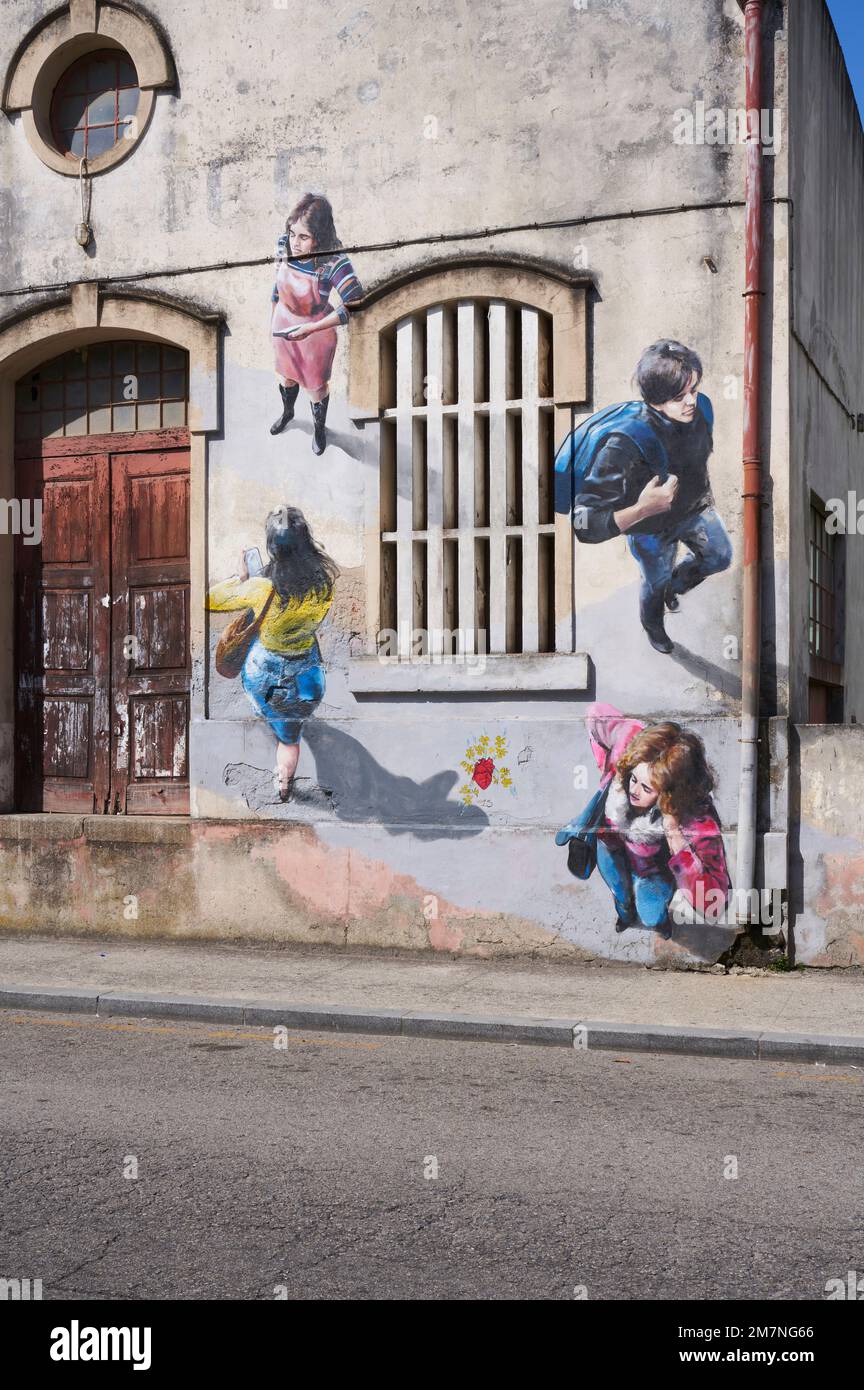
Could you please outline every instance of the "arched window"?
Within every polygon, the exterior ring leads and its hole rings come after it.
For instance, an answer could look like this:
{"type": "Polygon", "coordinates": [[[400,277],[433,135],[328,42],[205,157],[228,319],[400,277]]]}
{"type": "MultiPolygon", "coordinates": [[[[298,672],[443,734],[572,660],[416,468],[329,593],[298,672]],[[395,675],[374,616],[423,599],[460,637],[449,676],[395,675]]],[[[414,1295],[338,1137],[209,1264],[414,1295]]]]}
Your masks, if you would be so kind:
{"type": "Polygon", "coordinates": [[[76,349],[39,366],[16,383],[16,439],[21,441],[150,430],[186,425],[188,388],[188,356],[183,350],[154,342],[124,340],[98,343],[76,349]]]}
{"type": "Polygon", "coordinates": [[[396,647],[404,653],[554,651],[553,387],[550,316],[532,307],[497,299],[477,298],[434,304],[401,319],[383,334],[380,494],[381,524],[381,633],[397,633],[396,647]]]}
{"type": "MultiPolygon", "coordinates": [[[[536,659],[543,654],[572,654],[572,536],[567,519],[554,514],[553,467],[555,449],[572,427],[573,411],[587,401],[587,284],[520,266],[479,264],[432,271],[405,284],[373,293],[352,316],[349,390],[354,419],[377,422],[379,445],[377,516],[378,572],[368,597],[367,663],[360,662],[351,686],[356,690],[450,688],[461,656],[486,656],[492,690],[537,677],[536,659]],[[416,674],[425,665],[440,669],[427,680],[416,674]],[[440,667],[452,667],[443,685],[440,667]]],[[[572,658],[570,671],[556,668],[569,687],[583,682],[582,658],[572,658]]]]}

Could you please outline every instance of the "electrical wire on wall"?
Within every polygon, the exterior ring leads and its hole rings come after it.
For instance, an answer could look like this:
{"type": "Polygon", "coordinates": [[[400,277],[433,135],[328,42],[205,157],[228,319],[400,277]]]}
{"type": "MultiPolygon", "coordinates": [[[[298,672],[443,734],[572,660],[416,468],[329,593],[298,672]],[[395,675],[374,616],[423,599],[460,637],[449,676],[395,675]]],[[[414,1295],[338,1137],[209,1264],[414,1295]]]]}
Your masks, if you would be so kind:
{"type": "MultiPolygon", "coordinates": [[[[463,243],[516,233],[566,229],[617,221],[674,216],[693,211],[728,210],[745,208],[744,200],[727,200],[633,209],[525,223],[490,226],[451,233],[428,234],[382,242],[342,246],[339,250],[351,255],[404,249],[410,247],[463,243]]],[[[272,264],[272,255],[158,269],[97,277],[101,286],[242,269],[272,264]]],[[[89,220],[92,195],[92,176],[86,175],[86,159],[79,160],[79,184],[81,192],[81,220],[76,228],[76,240],[85,249],[90,243],[94,234],[89,220]]],[[[0,289],[0,300],[69,289],[73,281],[59,281],[0,289]]],[[[792,332],[820,379],[846,415],[852,427],[857,428],[858,417],[827,380],[812,357],[806,344],[796,331],[793,323],[792,332]]],[[[777,195],[766,199],[766,203],[793,207],[792,198],[777,195]]],[[[332,255],[335,247],[315,253],[316,258],[332,255]]],[[[285,256],[286,260],[293,261],[300,258],[285,256]]]]}
{"type": "MultiPolygon", "coordinates": [[[[740,209],[746,207],[743,200],[724,200],[625,210],[521,223],[492,225],[447,233],[429,233],[385,241],[344,245],[338,248],[324,248],[313,253],[314,258],[326,258],[338,251],[353,255],[399,250],[417,246],[441,246],[463,242],[470,242],[505,235],[581,227],[603,223],[673,216],[691,212],[740,209]]],[[[273,253],[251,258],[185,265],[99,276],[99,285],[121,284],[261,266],[273,264],[273,253]]],[[[59,290],[68,289],[73,282],[60,281],[0,289],[0,299],[59,290]]],[[[788,197],[775,196],[767,201],[776,204],[792,204],[788,197]]],[[[305,258],[286,255],[284,259],[289,262],[305,258]]]]}

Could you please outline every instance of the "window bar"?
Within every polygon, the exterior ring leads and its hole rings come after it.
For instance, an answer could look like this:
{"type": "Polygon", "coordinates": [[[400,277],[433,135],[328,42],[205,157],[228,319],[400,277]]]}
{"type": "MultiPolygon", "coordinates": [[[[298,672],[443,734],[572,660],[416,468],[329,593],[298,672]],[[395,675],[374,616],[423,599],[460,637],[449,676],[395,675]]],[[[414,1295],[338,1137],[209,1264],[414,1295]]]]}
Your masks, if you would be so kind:
{"type": "MultiPolygon", "coordinates": [[[[554,577],[553,586],[554,612],[552,626],[554,639],[550,650],[569,652],[575,648],[575,612],[576,596],[574,590],[574,553],[577,543],[569,515],[556,514],[554,518],[554,577]]],[[[571,407],[554,409],[554,426],[553,445],[556,452],[574,427],[574,413],[571,407]]]]}
{"type": "Polygon", "coordinates": [[[555,539],[553,531],[538,536],[538,588],[540,601],[539,606],[539,651],[552,653],[555,649],[555,539]]]}
{"type": "Polygon", "coordinates": [[[475,351],[476,330],[474,302],[459,302],[457,311],[458,373],[458,523],[459,527],[458,590],[459,613],[458,622],[461,635],[461,645],[466,652],[474,652],[475,613],[474,483],[475,475],[475,351]]]}
{"type": "Polygon", "coordinates": [[[488,309],[489,331],[489,584],[488,606],[490,631],[488,649],[492,652],[504,652],[506,648],[506,604],[507,582],[506,551],[507,445],[506,408],[507,374],[507,306],[504,302],[492,301],[488,309]]]}
{"type": "Polygon", "coordinates": [[[412,539],[413,507],[412,503],[414,418],[413,414],[415,321],[408,318],[398,322],[396,330],[396,522],[397,654],[402,659],[410,658],[411,651],[411,633],[413,610],[413,548],[412,539]]]}
{"type": "Polygon", "coordinates": [[[540,415],[539,406],[539,316],[535,310],[523,308],[521,312],[522,331],[521,335],[522,447],[522,506],[523,542],[521,559],[522,571],[522,651],[537,652],[539,648],[538,541],[540,477],[539,464],[540,415]]]}
{"type": "Polygon", "coordinates": [[[443,562],[444,417],[442,408],[445,373],[445,323],[443,307],[437,306],[427,311],[426,327],[427,515],[426,519],[427,543],[426,609],[428,629],[428,650],[433,656],[442,654],[444,621],[443,562]]]}
{"type": "Polygon", "coordinates": [[[427,561],[426,557],[427,545],[425,541],[414,539],[412,543],[412,567],[411,656],[427,655],[429,651],[428,638],[429,627],[427,597],[427,561]]]}
{"type": "Polygon", "coordinates": [[[444,627],[449,637],[445,645],[445,655],[460,655],[459,636],[459,599],[458,586],[459,541],[451,538],[443,542],[444,627]]]}
{"type": "MultiPolygon", "coordinates": [[[[377,528],[380,533],[394,533],[396,529],[396,420],[389,419],[381,422],[379,429],[379,456],[380,462],[377,528]]],[[[380,583],[378,607],[378,631],[375,638],[374,650],[379,650],[386,644],[388,656],[396,654],[391,637],[382,635],[398,632],[398,613],[396,587],[396,548],[391,540],[385,541],[382,536],[380,544],[380,583]]],[[[374,612],[374,598],[369,603],[369,611],[374,612]]],[[[395,400],[395,376],[392,388],[395,400]]],[[[372,504],[367,497],[367,506],[372,504]]]]}
{"type": "Polygon", "coordinates": [[[506,643],[505,650],[509,653],[517,653],[523,651],[522,568],[522,561],[525,548],[522,536],[511,535],[506,538],[507,585],[506,606],[506,643]]]}

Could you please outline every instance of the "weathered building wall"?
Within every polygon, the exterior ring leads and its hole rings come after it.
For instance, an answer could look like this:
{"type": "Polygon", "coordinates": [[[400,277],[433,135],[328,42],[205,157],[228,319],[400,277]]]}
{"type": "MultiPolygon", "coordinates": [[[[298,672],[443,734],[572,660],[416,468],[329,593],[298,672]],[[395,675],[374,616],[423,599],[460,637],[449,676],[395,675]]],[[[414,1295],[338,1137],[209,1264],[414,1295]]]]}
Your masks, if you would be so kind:
{"type": "MultiPolygon", "coordinates": [[[[325,3],[302,25],[292,10],[235,1],[208,9],[162,0],[148,8],[164,27],[178,75],[177,91],[158,93],[150,127],[126,162],[93,181],[91,253],[74,244],[78,189],[36,161],[15,118],[0,137],[3,224],[14,231],[0,277],[5,288],[113,276],[164,270],[145,289],[224,317],[218,429],[206,431],[206,570],[193,597],[234,570],[240,549],[263,544],[264,517],[283,502],[299,507],[342,571],[331,616],[320,634],[328,691],[304,732],[295,799],[283,806],[272,789],[273,735],[252,713],[238,682],[224,682],[209,663],[192,731],[193,816],[220,822],[177,833],[192,912],[176,899],[169,930],[306,939],[307,923],[330,939],[454,949],[554,949],[646,962],[659,954],[714,960],[731,933],[689,928],[668,944],[649,930],[615,934],[608,891],[596,872],[586,884],[572,879],[553,833],[579,811],[597,782],[583,718],[594,699],[646,720],[679,719],[701,736],[718,775],[716,802],[733,863],[738,781],[740,518],[744,150],[741,144],[675,143],[676,112],[743,105],[743,28],[737,0],[696,0],[686,8],[647,0],[591,0],[590,5],[425,5],[421,13],[375,0],[361,8],[325,3]],[[479,675],[475,695],[356,696],[350,688],[351,659],[362,652],[368,621],[365,561],[376,540],[369,498],[378,481],[377,428],[353,424],[347,369],[349,325],[341,334],[331,389],[330,444],[320,459],[311,455],[309,405],[301,392],[295,424],[275,438],[268,431],[278,407],[268,331],[271,267],[235,265],[190,273],[189,267],[269,257],[288,211],[307,188],[327,194],[363,285],[373,290],[396,275],[486,254],[592,282],[587,395],[575,418],[634,395],[632,372],[644,347],[666,336],[698,350],[716,415],[711,473],[717,509],[733,540],[733,565],[686,597],[667,625],[677,647],[670,657],[651,650],[638,623],[638,572],[623,538],[575,549],[575,650],[590,658],[585,689],[488,694],[479,675]],[[512,775],[468,804],[459,796],[482,738],[512,775]],[[569,218],[598,219],[585,225],[531,230],[529,225],[569,218]],[[621,214],[685,206],[691,210],[634,218],[621,214]],[[459,235],[496,227],[522,227],[477,238],[459,235]]],[[[774,331],[767,345],[766,457],[773,481],[766,580],[766,716],[785,714],[788,654],[787,212],[775,204],[765,266],[774,331]]],[[[86,925],[110,931],[120,887],[146,901],[157,866],[143,846],[158,829],[111,852],[119,886],[86,925]]],[[[30,862],[18,839],[4,848],[11,877],[2,922],[49,926],[47,898],[29,898],[30,862]]],[[[772,104],[784,119],[779,146],[769,158],[774,195],[786,194],[785,34],[771,21],[772,104]]],[[[69,828],[60,881],[86,883],[100,867],[89,830],[69,828]]],[[[770,883],[782,888],[785,774],[782,757],[772,775],[770,883]]],[[[44,9],[6,3],[2,22],[7,53],[44,9]]],[[[210,617],[206,632],[210,656],[225,620],[210,617]]],[[[10,742],[11,696],[0,713],[10,742]]],[[[16,297],[16,313],[46,296],[16,297]]]]}
{"type": "Polygon", "coordinates": [[[860,792],[864,770],[864,731],[858,726],[803,725],[796,728],[796,780],[800,789],[791,846],[791,876],[796,907],[795,937],[797,962],[813,966],[864,966],[864,828],[860,792]]]}
{"type": "Polygon", "coordinates": [[[859,552],[863,540],[853,527],[864,522],[857,512],[864,459],[864,434],[855,427],[864,401],[864,261],[861,254],[861,227],[864,220],[864,133],[839,43],[826,7],[820,3],[791,5],[789,24],[790,97],[790,193],[794,204],[791,313],[790,433],[793,482],[790,513],[789,551],[800,560],[792,568],[790,595],[792,658],[795,677],[791,703],[792,719],[808,719],[808,630],[807,531],[811,488],[824,503],[838,498],[847,517],[849,493],[854,494],[847,537],[844,719],[848,722],[864,718],[864,635],[858,618],[864,601],[864,569],[859,552]]]}

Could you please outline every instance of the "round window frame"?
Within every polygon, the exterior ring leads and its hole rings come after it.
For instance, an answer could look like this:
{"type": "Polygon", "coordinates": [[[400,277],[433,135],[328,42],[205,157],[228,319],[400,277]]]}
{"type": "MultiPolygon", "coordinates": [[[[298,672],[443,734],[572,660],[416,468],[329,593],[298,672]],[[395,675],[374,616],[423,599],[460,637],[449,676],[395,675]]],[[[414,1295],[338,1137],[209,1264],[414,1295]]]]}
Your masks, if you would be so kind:
{"type": "Polygon", "coordinates": [[[99,52],[115,51],[132,64],[139,82],[139,98],[134,136],[125,136],[108,150],[85,162],[85,170],[88,175],[95,175],[117,166],[131,154],[147,129],[154,105],[154,91],[140,87],[140,77],[132,54],[119,43],[93,34],[80,37],[86,42],[65,44],[49,56],[39,73],[34,88],[33,106],[23,113],[23,121],[28,140],[44,163],[57,172],[74,177],[79,176],[80,162],[77,157],[59,149],[53,130],[51,117],[55,91],[65,75],[76,63],[99,52]]]}
{"type": "Polygon", "coordinates": [[[101,49],[119,49],[131,62],[138,77],[139,97],[136,132],[86,163],[87,175],[98,175],[117,166],[131,155],[147,132],[159,92],[176,88],[176,74],[165,32],[153,20],[129,8],[120,0],[68,0],[67,6],[31,29],[10,61],[3,76],[0,108],[8,117],[19,117],[23,134],[33,153],[45,166],[64,177],[79,178],[80,162],[59,151],[50,124],[51,102],[57,84],[75,61],[101,49]]]}
{"type": "MultiPolygon", "coordinates": [[[[48,124],[51,134],[53,148],[63,158],[71,162],[77,174],[80,160],[70,149],[63,149],[58,127],[56,106],[58,102],[60,86],[74,69],[88,61],[97,59],[105,55],[116,55],[126,61],[135,73],[135,89],[138,94],[138,103],[133,117],[136,133],[138,130],[142,93],[133,59],[121,46],[106,46],[86,51],[74,59],[59,76],[52,92],[47,114],[48,124]]],[[[124,132],[108,150],[102,152],[105,156],[114,153],[117,147],[128,141],[134,141],[138,136],[127,136],[124,132]]],[[[103,156],[99,155],[93,158],[86,156],[86,170],[93,173],[98,160],[103,156]]],[[[115,94],[119,90],[129,90],[129,87],[120,88],[116,87],[110,88],[115,94]]],[[[107,128],[108,122],[102,124],[107,128]]],[[[110,123],[116,126],[116,122],[110,123]]]]}

